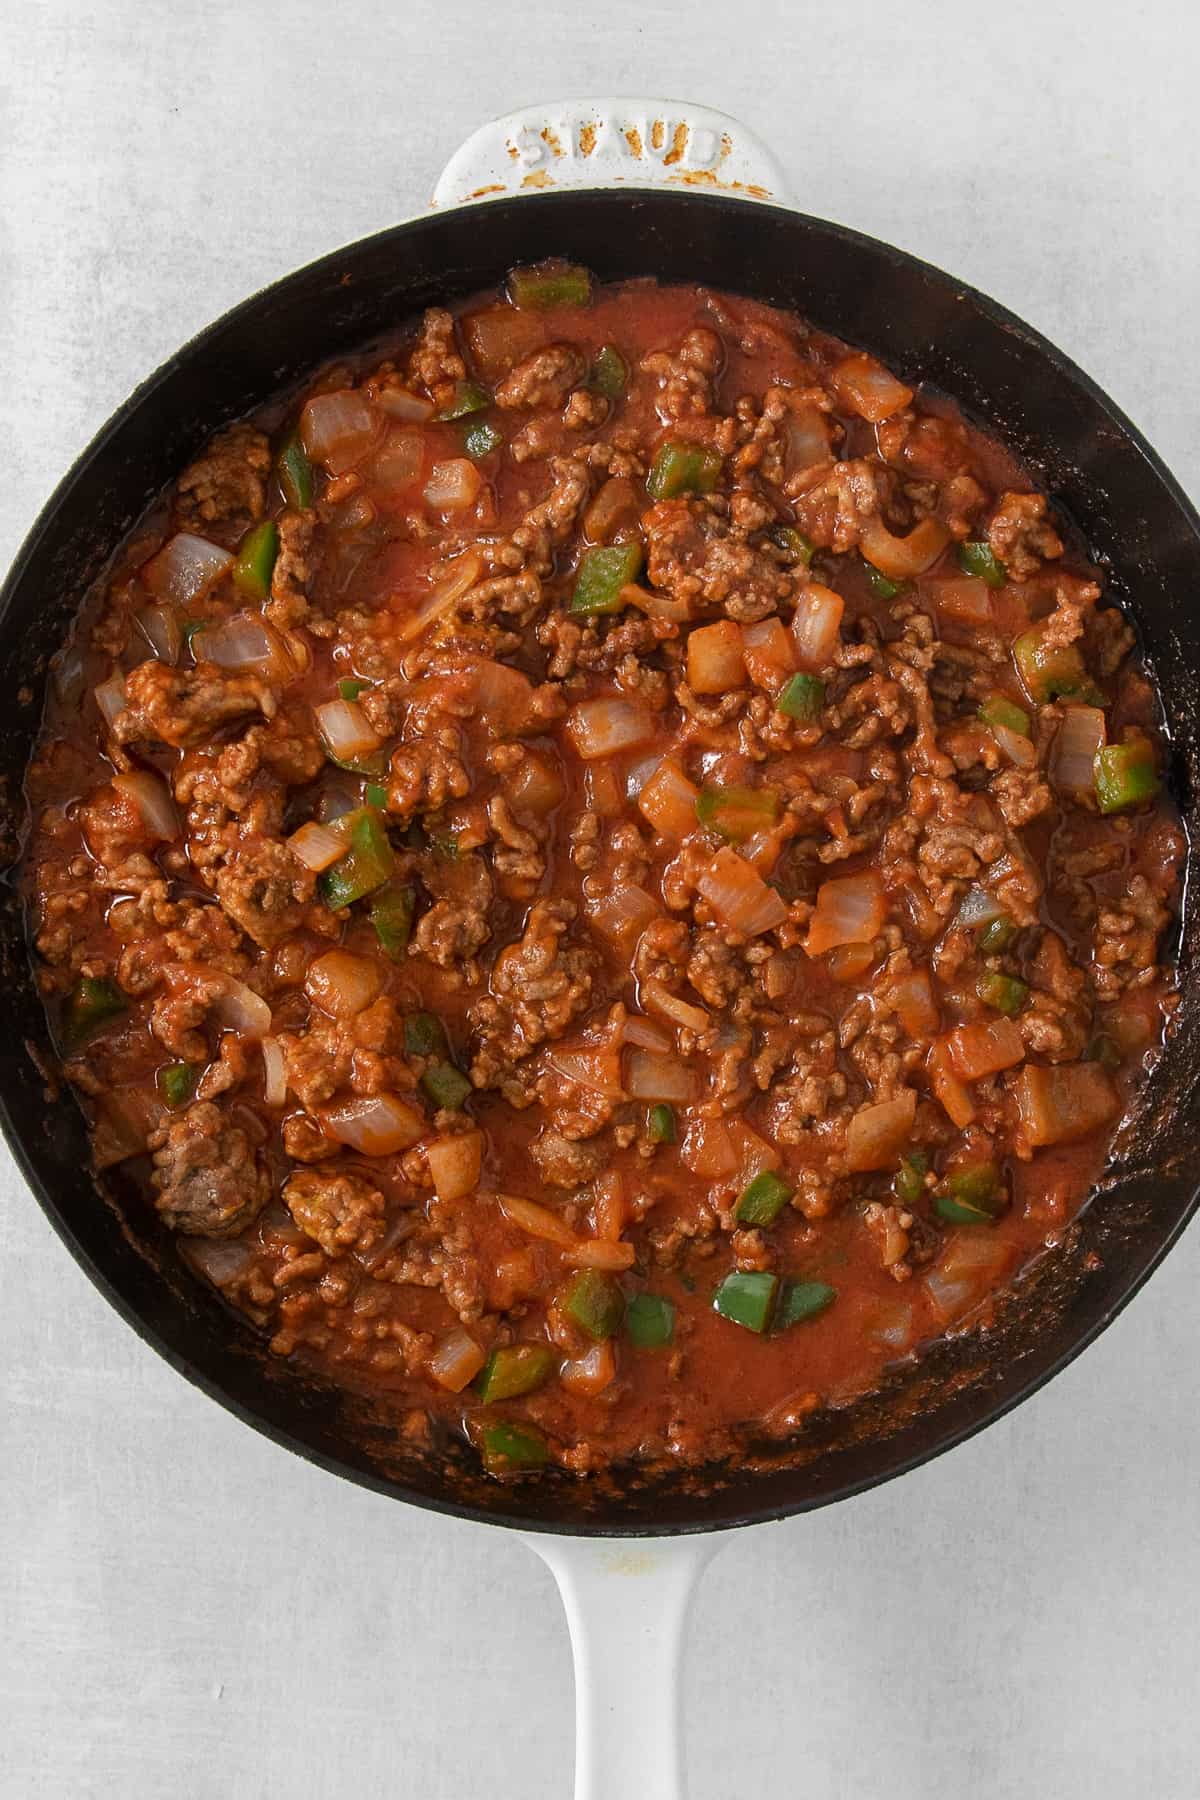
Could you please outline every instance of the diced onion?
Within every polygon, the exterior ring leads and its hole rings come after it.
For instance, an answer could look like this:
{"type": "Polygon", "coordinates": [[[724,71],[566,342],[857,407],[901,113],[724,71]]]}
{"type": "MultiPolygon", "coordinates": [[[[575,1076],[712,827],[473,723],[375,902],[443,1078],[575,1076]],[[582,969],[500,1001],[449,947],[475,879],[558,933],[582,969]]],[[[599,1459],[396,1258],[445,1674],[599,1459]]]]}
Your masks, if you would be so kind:
{"type": "Polygon", "coordinates": [[[877,871],[869,870],[858,874],[825,881],[818,890],[815,910],[804,947],[809,956],[817,956],[844,944],[869,942],[881,931],[886,918],[886,905],[881,879],[877,871]]]}
{"type": "Polygon", "coordinates": [[[741,630],[737,623],[728,619],[694,629],[688,637],[686,650],[688,686],[697,694],[720,695],[740,687],[744,684],[745,672],[741,630]]]}
{"type": "Polygon", "coordinates": [[[418,637],[435,621],[453,609],[458,600],[478,581],[483,566],[481,557],[476,551],[469,551],[440,566],[432,573],[441,575],[429,597],[401,621],[398,634],[403,641],[411,641],[418,637]]]}
{"type": "Polygon", "coordinates": [[[696,803],[699,792],[673,759],[663,759],[640,788],[637,798],[638,809],[658,833],[672,838],[681,839],[697,828],[696,803]]]}
{"type": "Polygon", "coordinates": [[[764,1169],[773,1171],[779,1167],[782,1158],[774,1146],[761,1137],[741,1120],[731,1122],[729,1126],[730,1135],[737,1147],[739,1179],[743,1185],[764,1169]]]}
{"type": "Polygon", "coordinates": [[[398,1153],[412,1146],[425,1131],[425,1122],[421,1114],[396,1095],[386,1094],[354,1100],[324,1111],[320,1120],[327,1135],[365,1155],[378,1156],[398,1153]]]}
{"type": "Polygon", "coordinates": [[[992,1232],[971,1230],[952,1233],[937,1262],[925,1278],[925,1287],[942,1317],[948,1321],[960,1316],[983,1298],[1010,1266],[1013,1259],[1013,1248],[992,1232]]]}
{"type": "Polygon", "coordinates": [[[1081,705],[1064,705],[1061,723],[1055,738],[1049,767],[1052,784],[1061,792],[1075,795],[1095,792],[1094,761],[1096,754],[1106,743],[1106,724],[1104,711],[1099,708],[1081,705]]]}
{"type": "Polygon", "coordinates": [[[228,1240],[193,1238],[181,1245],[186,1260],[216,1286],[220,1287],[237,1278],[249,1267],[254,1255],[254,1246],[242,1240],[228,1240]]]}
{"type": "Polygon", "coordinates": [[[882,1302],[871,1310],[866,1320],[867,1335],[873,1340],[899,1352],[907,1351],[912,1340],[914,1321],[914,1307],[909,1301],[882,1302]]]}
{"type": "Polygon", "coordinates": [[[891,533],[876,514],[863,530],[860,541],[863,557],[891,580],[906,580],[921,574],[931,567],[948,544],[950,537],[948,529],[934,518],[923,518],[903,539],[891,533]]]}
{"type": "Polygon", "coordinates": [[[389,416],[407,421],[424,422],[432,417],[435,408],[432,401],[403,387],[389,386],[381,390],[377,397],[377,403],[389,416]]]}
{"type": "Polygon", "coordinates": [[[937,1032],[940,1022],[940,1013],[934,997],[931,980],[927,971],[919,970],[897,980],[890,988],[888,998],[910,1038],[918,1041],[930,1038],[937,1032]]]}
{"type": "Polygon", "coordinates": [[[952,1070],[943,1040],[935,1044],[929,1053],[928,1066],[933,1092],[955,1126],[963,1130],[975,1118],[975,1106],[969,1090],[952,1070]]]}
{"type": "Polygon", "coordinates": [[[981,887],[973,885],[966,893],[956,916],[956,924],[967,927],[975,927],[989,922],[1004,915],[1004,907],[994,896],[981,887]]]}
{"type": "Polygon", "coordinates": [[[972,1082],[1012,1067],[1023,1059],[1025,1052],[1024,1041],[1018,1025],[1011,1018],[1003,1017],[960,1026],[942,1041],[952,1072],[965,1082],[972,1082]]]}
{"type": "Polygon", "coordinates": [[[314,708],[314,715],[318,729],[330,756],[338,762],[347,763],[369,755],[380,748],[381,740],[370,725],[363,710],[357,703],[339,699],[326,702],[314,708]]]}
{"type": "Polygon", "coordinates": [[[447,1201],[460,1198],[474,1191],[479,1182],[482,1163],[482,1136],[477,1130],[436,1138],[426,1147],[426,1155],[436,1194],[440,1200],[447,1201]]]}
{"type": "Polygon", "coordinates": [[[615,1354],[610,1339],[593,1345],[582,1358],[564,1361],[559,1372],[560,1383],[570,1392],[581,1397],[594,1397],[611,1384],[616,1372],[615,1354]]]}
{"type": "Polygon", "coordinates": [[[672,1053],[666,1055],[635,1048],[628,1056],[627,1090],[633,1098],[651,1101],[663,1101],[688,1106],[698,1097],[697,1074],[672,1053]]]}
{"type": "Polygon", "coordinates": [[[426,441],[422,434],[410,430],[390,433],[371,463],[371,478],[384,487],[399,488],[414,484],[421,478],[425,463],[426,441]]]}
{"type": "Polygon", "coordinates": [[[198,659],[231,670],[253,668],[264,672],[291,673],[292,664],[281,640],[259,613],[246,611],[234,615],[218,624],[207,627],[193,639],[193,652],[198,659]]]}
{"type": "Polygon", "coordinates": [[[271,1107],[281,1107],[285,1102],[287,1091],[286,1067],[282,1049],[275,1037],[267,1036],[261,1042],[264,1073],[264,1102],[271,1107]]]}
{"type": "Polygon", "coordinates": [[[742,633],[744,662],[752,681],[774,695],[795,669],[795,641],[777,616],[743,627],[742,633]]]}
{"type": "Polygon", "coordinates": [[[825,415],[815,406],[805,405],[789,415],[784,426],[786,474],[791,475],[830,459],[831,454],[829,428],[825,415]]]}
{"type": "Polygon", "coordinates": [[[620,1079],[619,1058],[614,1050],[593,1045],[573,1046],[556,1045],[546,1053],[549,1066],[568,1081],[613,1098],[623,1098],[624,1092],[620,1079]]]}
{"type": "Polygon", "coordinates": [[[533,751],[528,751],[515,772],[505,778],[505,788],[510,805],[515,812],[523,812],[544,818],[561,803],[564,793],[562,780],[556,768],[548,759],[533,751]]]}
{"type": "Polygon", "coordinates": [[[482,659],[471,669],[470,686],[482,719],[496,735],[504,736],[520,732],[528,723],[533,697],[533,684],[521,671],[491,659],[482,659]]]}
{"type": "Polygon", "coordinates": [[[670,1054],[674,1049],[673,1041],[667,1032],[642,1015],[635,1014],[627,1017],[621,1029],[622,1042],[661,1054],[670,1054]]]}
{"type": "Polygon", "coordinates": [[[260,1038],[270,1033],[272,1021],[271,1009],[267,1001],[244,983],[232,976],[225,976],[223,991],[214,1002],[212,1010],[217,1020],[239,1034],[248,1038],[260,1038]]]}
{"type": "Polygon", "coordinates": [[[631,1268],[636,1260],[635,1246],[627,1242],[614,1242],[598,1239],[577,1240],[567,1252],[567,1261],[577,1266],[594,1268],[605,1272],[619,1273],[631,1268]]]}
{"type": "Polygon", "coordinates": [[[847,1129],[846,1148],[847,1167],[851,1173],[874,1171],[892,1166],[908,1143],[914,1122],[917,1095],[913,1089],[904,1089],[896,1097],[860,1109],[854,1115],[847,1129]]]}
{"type": "Polygon", "coordinates": [[[363,395],[351,388],[315,396],[304,408],[300,422],[300,433],[306,454],[335,475],[346,472],[367,455],[377,440],[381,426],[380,416],[363,395]]]}
{"type": "Polygon", "coordinates": [[[118,671],[94,689],[94,695],[97,706],[107,726],[111,728],[118,713],[122,711],[126,704],[126,686],[124,674],[118,671]]]}
{"type": "Polygon", "coordinates": [[[832,660],[839,641],[839,630],[844,610],[844,601],[840,595],[819,584],[811,584],[803,590],[798,600],[791,627],[795,645],[796,661],[801,669],[810,672],[827,667],[832,660]]]}
{"type": "Polygon", "coordinates": [[[644,983],[641,990],[643,1003],[677,1026],[698,1033],[708,1030],[712,1020],[707,1010],[676,997],[661,981],[651,979],[644,983]]]}
{"type": "Polygon", "coordinates": [[[172,841],[180,836],[180,822],[174,802],[162,778],[148,771],[138,770],[114,776],[113,786],[132,800],[136,806],[146,829],[154,837],[163,841],[172,841]]]}
{"type": "Polygon", "coordinates": [[[935,581],[930,584],[929,591],[940,616],[953,619],[963,623],[980,626],[988,625],[992,622],[991,589],[983,580],[975,577],[959,576],[935,581]]]}
{"type": "Polygon", "coordinates": [[[442,1334],[428,1360],[427,1366],[432,1377],[440,1386],[452,1393],[460,1393],[481,1369],[486,1361],[485,1352],[463,1327],[456,1327],[442,1334]]]}
{"type": "Polygon", "coordinates": [[[1044,1067],[1027,1064],[1014,1083],[1013,1093],[1027,1141],[1034,1147],[1078,1140],[1108,1123],[1120,1109],[1119,1095],[1101,1064],[1090,1062],[1044,1067]]]}
{"type": "Polygon", "coordinates": [[[565,1248],[574,1247],[577,1242],[576,1235],[564,1220],[544,1206],[520,1196],[502,1194],[497,1197],[502,1211],[509,1220],[530,1235],[565,1248]]]}
{"type": "Polygon", "coordinates": [[[599,698],[579,703],[567,716],[565,723],[578,755],[586,761],[613,755],[621,751],[635,748],[649,741],[655,733],[655,720],[647,710],[621,698],[599,698]]]}
{"type": "Polygon", "coordinates": [[[344,838],[324,824],[310,821],[298,829],[288,840],[288,846],[294,855],[310,869],[320,873],[346,854],[347,844],[344,838]]]}
{"type": "Polygon", "coordinates": [[[422,494],[428,506],[440,511],[461,510],[473,504],[479,493],[483,480],[475,463],[466,458],[456,458],[434,464],[422,494]]]}
{"type": "Polygon", "coordinates": [[[378,996],[382,988],[383,978],[380,966],[374,958],[357,955],[339,948],[329,950],[310,965],[305,976],[304,986],[309,999],[329,1015],[340,1020],[346,1020],[365,1010],[378,996]]]}
{"type": "Polygon", "coordinates": [[[604,894],[595,900],[585,896],[584,904],[586,917],[593,929],[613,944],[628,945],[638,938],[649,924],[661,916],[659,906],[643,889],[630,885],[604,894]]]}
{"type": "Polygon", "coordinates": [[[786,922],[789,912],[781,896],[764,882],[759,873],[727,845],[718,851],[698,881],[699,892],[714,912],[726,926],[749,937],[757,936],[786,922]]]}
{"type": "Polygon", "coordinates": [[[992,724],[990,729],[999,747],[1004,754],[1015,766],[1026,769],[1035,767],[1037,763],[1037,751],[1031,740],[1023,734],[1001,724],[992,724]]]}
{"type": "Polygon", "coordinates": [[[680,1144],[680,1157],[686,1167],[693,1173],[703,1178],[716,1179],[731,1175],[739,1166],[740,1159],[728,1125],[723,1119],[693,1121],[689,1124],[680,1144]]]}
{"type": "Polygon", "coordinates": [[[150,646],[157,660],[172,665],[178,662],[182,647],[182,631],[178,612],[172,603],[145,607],[137,616],[136,622],[150,646]]]}
{"type": "Polygon", "coordinates": [[[233,566],[234,558],[231,553],[203,538],[188,532],[181,532],[172,537],[142,569],[142,581],[158,599],[186,606],[204,596],[233,566]]]}
{"type": "Polygon", "coordinates": [[[832,370],[832,381],[838,396],[865,420],[876,423],[894,415],[910,404],[914,391],[898,381],[889,370],[865,353],[859,353],[843,360],[832,370]]]}

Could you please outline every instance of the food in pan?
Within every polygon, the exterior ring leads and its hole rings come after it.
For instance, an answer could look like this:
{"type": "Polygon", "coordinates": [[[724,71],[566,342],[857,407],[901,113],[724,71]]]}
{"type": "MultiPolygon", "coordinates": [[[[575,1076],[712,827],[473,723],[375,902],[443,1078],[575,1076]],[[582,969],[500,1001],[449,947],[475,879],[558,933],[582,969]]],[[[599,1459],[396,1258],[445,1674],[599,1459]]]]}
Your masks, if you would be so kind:
{"type": "Polygon", "coordinates": [[[886,1366],[979,1319],[1030,1259],[1053,1250],[1093,1183],[1175,1004],[1167,935],[1185,843],[1163,786],[1159,707],[1127,624],[1043,494],[947,401],[788,314],[704,288],[595,284],[583,269],[548,263],[337,366],[211,441],[122,546],[59,659],[30,789],[34,821],[26,874],[41,981],[66,1073],[89,1116],[97,1168],[122,1170],[121,1205],[157,1213],[189,1263],[286,1358],[383,1401],[418,1445],[465,1433],[498,1476],[558,1463],[582,1476],[620,1460],[710,1460],[871,1390],[886,1366]]]}

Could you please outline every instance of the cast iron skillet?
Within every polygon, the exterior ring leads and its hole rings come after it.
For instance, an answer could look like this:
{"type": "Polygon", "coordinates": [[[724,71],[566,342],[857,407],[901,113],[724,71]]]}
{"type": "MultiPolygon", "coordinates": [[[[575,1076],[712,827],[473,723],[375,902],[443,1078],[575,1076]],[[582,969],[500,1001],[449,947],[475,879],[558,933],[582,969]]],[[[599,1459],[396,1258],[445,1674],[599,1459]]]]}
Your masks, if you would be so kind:
{"type": "MultiPolygon", "coordinates": [[[[1109,593],[1132,610],[1171,725],[1174,790],[1190,831],[1197,827],[1200,521],[1168,471],[1113,403],[1056,348],[995,304],[901,251],[792,211],[699,192],[624,189],[496,200],[417,220],[340,250],[246,301],[186,346],[132,396],[65,477],[31,532],[0,596],[0,769],[18,822],[22,774],[39,722],[47,664],[81,596],[136,516],[214,432],[324,361],[394,328],[426,306],[496,284],[510,265],[561,253],[606,279],[640,275],[708,283],[789,308],[879,355],[901,374],[940,385],[1032,467],[1105,567],[1109,593]]],[[[0,940],[13,1046],[0,1062],[0,1118],[25,1177],[65,1243],[124,1318],[178,1370],[248,1423],[328,1469],[399,1499],[476,1520],[599,1537],[696,1532],[774,1518],[834,1501],[906,1471],[993,1421],[1060,1369],[1107,1324],[1164,1255],[1196,1208],[1200,1166],[1199,997],[1191,980],[1200,922],[1189,894],[1178,931],[1184,993],[1176,1029],[1101,1185],[1063,1251],[1036,1269],[986,1333],[967,1334],[893,1379],[879,1400],[813,1418],[798,1448],[765,1448],[731,1468],[634,1472],[584,1484],[555,1473],[507,1485],[486,1480],[463,1449],[421,1461],[368,1401],[316,1384],[270,1358],[206,1285],[191,1276],[144,1204],[119,1214],[89,1175],[86,1131],[72,1099],[50,1093],[38,1065],[50,1048],[30,968],[19,896],[11,883],[0,900],[0,940]]]]}

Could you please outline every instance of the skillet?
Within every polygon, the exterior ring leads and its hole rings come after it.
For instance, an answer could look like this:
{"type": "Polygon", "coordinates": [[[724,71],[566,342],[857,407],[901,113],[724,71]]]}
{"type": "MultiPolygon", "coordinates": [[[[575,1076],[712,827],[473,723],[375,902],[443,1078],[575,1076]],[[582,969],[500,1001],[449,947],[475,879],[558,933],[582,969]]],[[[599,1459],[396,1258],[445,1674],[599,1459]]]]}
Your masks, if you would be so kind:
{"type": "MultiPolygon", "coordinates": [[[[633,101],[577,102],[487,126],[452,162],[439,194],[449,199],[509,186],[514,172],[533,193],[491,195],[411,221],[337,251],[247,300],[186,345],[132,395],[64,478],[32,529],[0,594],[0,684],[13,703],[0,721],[0,774],[8,799],[5,836],[16,851],[22,775],[38,730],[48,664],[82,595],[145,506],[214,432],[320,364],[371,340],[427,307],[498,284],[508,266],[557,254],[587,264],[602,281],[640,275],[721,286],[791,310],[949,394],[1019,457],[1083,536],[1113,598],[1130,611],[1164,704],[1172,753],[1171,784],[1190,837],[1198,827],[1200,519],[1153,450],[1104,393],[1062,353],[1000,306],[900,250],[759,198],[778,178],[742,128],[700,109],[633,101]],[[568,185],[596,145],[594,167],[624,178],[608,189],[568,185]]],[[[169,1235],[135,1205],[122,1210],[119,1172],[95,1184],[81,1114],[44,1076],[53,1059],[29,962],[20,897],[11,879],[0,891],[0,954],[14,1045],[0,1063],[0,1120],[24,1177],[69,1249],[119,1312],[171,1365],[255,1428],[323,1467],[409,1504],[540,1534],[543,1553],[561,1575],[563,1554],[546,1537],[672,1539],[775,1519],[838,1500],[901,1474],[999,1418],[1077,1355],[1133,1295],[1183,1229],[1200,1199],[1200,999],[1191,984],[1200,922],[1189,882],[1178,926],[1182,1000],[1175,1030],[1118,1140],[1103,1179],[1060,1251],[1032,1269],[986,1331],[967,1332],[892,1375],[876,1398],[813,1418],[798,1446],[765,1446],[733,1468],[616,1474],[586,1485],[554,1471],[509,1485],[484,1478],[470,1453],[424,1462],[367,1401],[299,1377],[277,1363],[178,1259],[169,1235]]],[[[626,1614],[622,1684],[652,1690],[682,1626],[690,1558],[658,1549],[660,1629],[631,1651],[626,1614]]],[[[670,1743],[637,1762],[643,1792],[667,1796],[678,1776],[670,1743]]],[[[601,1568],[621,1565],[609,1548],[575,1570],[568,1608],[584,1604],[601,1568]]],[[[601,1678],[583,1648],[578,1669],[581,1723],[593,1722],[601,1678]]],[[[618,1792],[613,1755],[602,1777],[582,1743],[580,1795],[618,1792]]]]}

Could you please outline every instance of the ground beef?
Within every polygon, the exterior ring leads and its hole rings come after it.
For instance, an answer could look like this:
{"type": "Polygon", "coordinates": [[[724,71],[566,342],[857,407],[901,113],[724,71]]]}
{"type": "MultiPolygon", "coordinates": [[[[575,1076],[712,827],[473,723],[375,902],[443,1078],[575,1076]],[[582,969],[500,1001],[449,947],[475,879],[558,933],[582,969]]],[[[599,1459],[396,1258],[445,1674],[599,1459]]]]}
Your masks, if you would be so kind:
{"type": "Polygon", "coordinates": [[[522,937],[498,954],[492,973],[490,994],[476,1003],[470,1017],[477,1044],[470,1077],[478,1088],[502,1082],[512,1064],[519,1061],[543,1042],[561,1037],[574,1018],[586,1008],[592,989],[594,958],[587,950],[568,947],[563,942],[577,909],[567,901],[539,901],[532,907],[522,937]]]}
{"type": "Polygon", "coordinates": [[[368,1252],[382,1239],[386,1208],[383,1194],[364,1177],[344,1171],[306,1170],[292,1174],[284,1186],[281,1196],[297,1224],[332,1259],[348,1251],[368,1252]]]}
{"type": "Polygon", "coordinates": [[[642,516],[642,528],[647,547],[647,574],[652,587],[666,594],[694,616],[707,609],[720,608],[729,618],[746,623],[765,618],[793,593],[793,579],[769,555],[740,540],[712,500],[671,499],[659,502],[642,516]]]}
{"type": "Polygon", "coordinates": [[[597,1143],[584,1143],[570,1140],[559,1130],[547,1126],[530,1144],[530,1155],[542,1180],[553,1187],[576,1188],[594,1179],[602,1170],[605,1160],[604,1147],[597,1143]]]}
{"type": "Polygon", "coordinates": [[[408,378],[412,385],[425,390],[440,408],[449,405],[454,397],[455,384],[465,379],[466,366],[456,347],[454,319],[446,310],[432,308],[425,313],[418,339],[409,359],[408,378]]]}
{"type": "Polygon", "coordinates": [[[658,383],[657,405],[660,415],[667,421],[708,414],[712,406],[714,380],[724,359],[721,341],[715,332],[701,327],[686,333],[675,353],[657,351],[643,358],[640,367],[643,372],[654,377],[658,383]]]}
{"type": "Polygon", "coordinates": [[[271,1182],[245,1131],[228,1123],[221,1109],[211,1102],[192,1106],[152,1140],[156,1206],[167,1226],[182,1233],[221,1238],[235,1236],[261,1211],[271,1193],[271,1182]]]}
{"type": "Polygon", "coordinates": [[[266,485],[271,467],[270,447],[265,434],[247,425],[237,425],[214,439],[206,451],[178,478],[175,507],[181,525],[202,535],[213,526],[246,525],[260,518],[266,509],[266,485]]]}
{"type": "Polygon", "coordinates": [[[1062,540],[1046,518],[1046,502],[1043,495],[1004,493],[988,527],[988,542],[993,552],[1014,581],[1024,581],[1038,572],[1044,560],[1059,558],[1063,552],[1062,540]]]}
{"type": "Polygon", "coordinates": [[[536,351],[515,366],[495,388],[495,404],[503,410],[527,410],[559,407],[583,378],[586,371],[585,359],[575,347],[566,343],[552,343],[536,351]]]}
{"type": "Polygon", "coordinates": [[[179,748],[203,742],[216,727],[257,714],[272,718],[278,704],[272,686],[259,675],[231,673],[202,662],[193,669],[174,668],[158,661],[148,661],[135,667],[126,678],[126,705],[114,720],[113,733],[119,744],[160,743],[179,748]]]}

